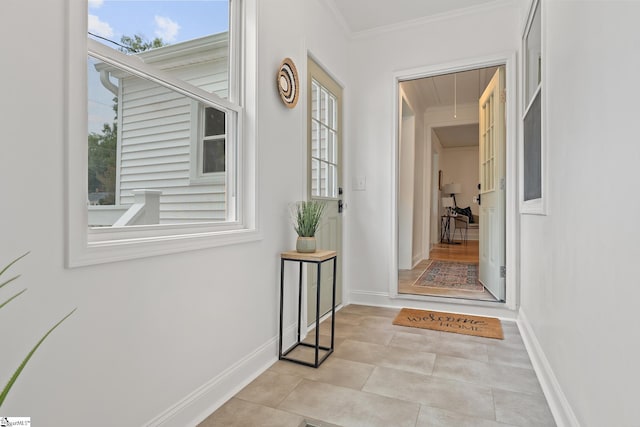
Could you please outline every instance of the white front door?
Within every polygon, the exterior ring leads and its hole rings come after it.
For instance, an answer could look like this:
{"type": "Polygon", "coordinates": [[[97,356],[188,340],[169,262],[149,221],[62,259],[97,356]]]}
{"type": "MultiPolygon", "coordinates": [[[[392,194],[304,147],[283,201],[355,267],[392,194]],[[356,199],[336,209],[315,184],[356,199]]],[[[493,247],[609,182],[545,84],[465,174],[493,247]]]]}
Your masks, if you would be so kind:
{"type": "Polygon", "coordinates": [[[506,173],[505,116],[505,94],[505,72],[504,67],[500,67],[496,72],[479,100],[479,121],[480,145],[479,162],[481,194],[480,209],[479,242],[479,281],[499,300],[505,300],[505,277],[504,273],[505,259],[505,179],[506,173]]]}
{"type": "MultiPolygon", "coordinates": [[[[318,249],[334,250],[338,252],[336,275],[336,306],[342,302],[341,258],[342,224],[341,218],[342,184],[341,160],[342,126],[342,89],[319,65],[309,58],[308,63],[308,99],[307,114],[308,160],[307,164],[308,176],[308,193],[311,199],[325,202],[326,206],[321,225],[316,235],[318,249]]],[[[332,297],[333,263],[329,261],[322,264],[321,279],[320,312],[321,316],[331,310],[332,297]]],[[[307,307],[308,325],[315,322],[317,286],[315,265],[308,268],[307,307]]]]}

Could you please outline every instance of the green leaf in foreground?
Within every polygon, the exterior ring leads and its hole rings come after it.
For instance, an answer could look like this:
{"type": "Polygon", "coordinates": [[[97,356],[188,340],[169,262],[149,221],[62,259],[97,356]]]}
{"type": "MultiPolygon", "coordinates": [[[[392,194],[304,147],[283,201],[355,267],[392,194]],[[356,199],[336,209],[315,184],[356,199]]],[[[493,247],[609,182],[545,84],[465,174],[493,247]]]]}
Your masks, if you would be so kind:
{"type": "MultiPolygon", "coordinates": [[[[0,271],[0,276],[6,272],[10,267],[18,261],[23,258],[31,252],[29,251],[14,260],[6,266],[0,271]]],[[[10,282],[18,278],[20,276],[18,275],[8,280],[1,284],[0,283],[0,288],[1,288],[10,282]]]]}
{"type": "Polygon", "coordinates": [[[1,407],[9,391],[16,381],[18,377],[21,373],[33,355],[39,347],[50,334],[61,324],[77,310],[74,309],[51,328],[38,342],[25,358],[20,365],[16,370],[13,375],[10,379],[0,395],[0,407],[1,407]]]}
{"type": "Polygon", "coordinates": [[[28,289],[25,289],[20,292],[16,294],[0,305],[0,309],[3,308],[3,307],[14,299],[16,298],[26,291],[28,289]]]}

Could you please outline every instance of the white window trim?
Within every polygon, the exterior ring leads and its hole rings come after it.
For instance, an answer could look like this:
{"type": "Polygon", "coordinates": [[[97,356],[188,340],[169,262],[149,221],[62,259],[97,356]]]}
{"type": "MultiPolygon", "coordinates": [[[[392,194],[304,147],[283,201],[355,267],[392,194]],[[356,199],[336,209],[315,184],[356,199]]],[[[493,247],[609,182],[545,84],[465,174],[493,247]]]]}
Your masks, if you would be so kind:
{"type": "MultiPolygon", "coordinates": [[[[257,28],[253,25],[241,25],[245,22],[255,23],[257,15],[257,0],[231,0],[230,5],[235,20],[231,24],[230,32],[237,35],[229,38],[234,46],[240,40],[240,46],[230,48],[230,71],[239,74],[237,90],[229,90],[238,94],[236,99],[228,101],[196,88],[185,91],[180,89],[181,81],[152,68],[148,70],[157,83],[168,86],[181,93],[209,105],[219,106],[237,113],[238,123],[237,169],[234,178],[239,196],[235,222],[197,224],[157,225],[138,227],[114,227],[90,230],[88,226],[87,193],[87,83],[86,61],[89,45],[97,57],[111,63],[112,49],[87,39],[87,3],[67,0],[65,93],[66,189],[66,267],[74,267],[167,254],[258,240],[262,238],[258,225],[258,210],[256,192],[256,92],[257,70],[257,28]]],[[[136,59],[124,55],[118,58],[118,66],[128,69],[127,63],[136,59]]],[[[146,65],[136,62],[135,66],[146,71],[146,65]]]]}
{"type": "Polygon", "coordinates": [[[545,106],[547,97],[545,80],[546,72],[546,62],[544,59],[545,45],[544,18],[543,0],[533,0],[530,5],[530,9],[528,13],[527,20],[522,33],[521,78],[520,84],[523,102],[522,111],[520,122],[521,129],[519,141],[519,209],[521,214],[543,215],[547,215],[548,211],[548,189],[547,170],[546,125],[545,114],[546,110],[545,106]],[[536,199],[524,200],[524,120],[529,109],[539,92],[541,97],[541,197],[536,199]],[[527,37],[531,28],[536,10],[540,13],[541,36],[541,49],[543,58],[541,72],[541,82],[532,95],[530,99],[526,99],[527,93],[527,68],[526,59],[527,37]]]}

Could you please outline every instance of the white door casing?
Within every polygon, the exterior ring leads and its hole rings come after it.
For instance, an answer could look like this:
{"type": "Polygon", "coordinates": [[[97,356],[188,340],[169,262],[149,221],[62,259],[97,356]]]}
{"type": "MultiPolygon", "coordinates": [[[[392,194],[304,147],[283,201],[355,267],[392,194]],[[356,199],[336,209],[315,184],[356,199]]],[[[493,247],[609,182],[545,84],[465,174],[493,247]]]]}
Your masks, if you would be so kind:
{"type": "Polygon", "coordinates": [[[504,272],[500,270],[505,267],[505,196],[506,178],[505,107],[505,67],[500,67],[496,72],[479,100],[479,135],[480,141],[479,152],[479,174],[481,201],[480,205],[479,248],[479,280],[497,299],[503,301],[505,297],[505,281],[504,272]]]}
{"type": "MultiPolygon", "coordinates": [[[[341,146],[342,142],[342,88],[312,59],[308,57],[307,112],[307,128],[308,150],[307,169],[308,173],[307,184],[307,191],[310,199],[322,201],[326,204],[321,224],[316,236],[318,249],[337,250],[336,289],[336,306],[342,303],[341,249],[342,235],[342,220],[339,206],[342,198],[341,146]]],[[[320,310],[321,316],[331,310],[331,298],[333,275],[333,262],[322,263],[320,310]]],[[[316,310],[317,278],[315,266],[309,265],[307,279],[307,325],[315,322],[316,310]]]]}
{"type": "Polygon", "coordinates": [[[415,114],[404,98],[402,97],[400,117],[401,125],[399,131],[399,166],[398,207],[398,268],[402,270],[411,270],[413,267],[413,227],[414,215],[415,147],[415,114]]]}

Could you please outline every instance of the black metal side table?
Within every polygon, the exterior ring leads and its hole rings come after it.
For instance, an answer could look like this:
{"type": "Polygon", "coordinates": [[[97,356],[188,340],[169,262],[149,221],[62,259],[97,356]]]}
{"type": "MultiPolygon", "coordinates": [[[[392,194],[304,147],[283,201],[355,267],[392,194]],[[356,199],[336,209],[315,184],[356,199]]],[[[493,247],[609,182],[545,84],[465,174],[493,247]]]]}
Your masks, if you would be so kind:
{"type": "Polygon", "coordinates": [[[451,233],[451,226],[452,218],[455,222],[457,216],[451,215],[441,215],[441,228],[440,243],[447,244],[455,245],[460,244],[460,242],[456,242],[452,240],[451,233]]]}
{"type": "Polygon", "coordinates": [[[279,360],[286,360],[300,364],[316,368],[333,352],[334,348],[335,313],[336,273],[337,255],[336,251],[324,250],[320,250],[313,253],[300,253],[296,251],[288,251],[281,254],[280,308],[279,337],[279,360]],[[284,290],[284,271],[285,261],[299,262],[298,303],[297,340],[291,347],[283,352],[283,312],[284,290]],[[317,264],[316,322],[315,333],[315,344],[301,342],[301,315],[303,271],[303,263],[317,264]],[[333,260],[332,306],[331,311],[332,320],[331,331],[330,347],[322,346],[319,344],[320,316],[321,265],[329,260],[333,260]],[[296,359],[288,355],[299,346],[311,347],[315,350],[314,361],[313,363],[302,360],[296,359]],[[320,350],[327,351],[321,358],[319,354],[320,350]]]}

